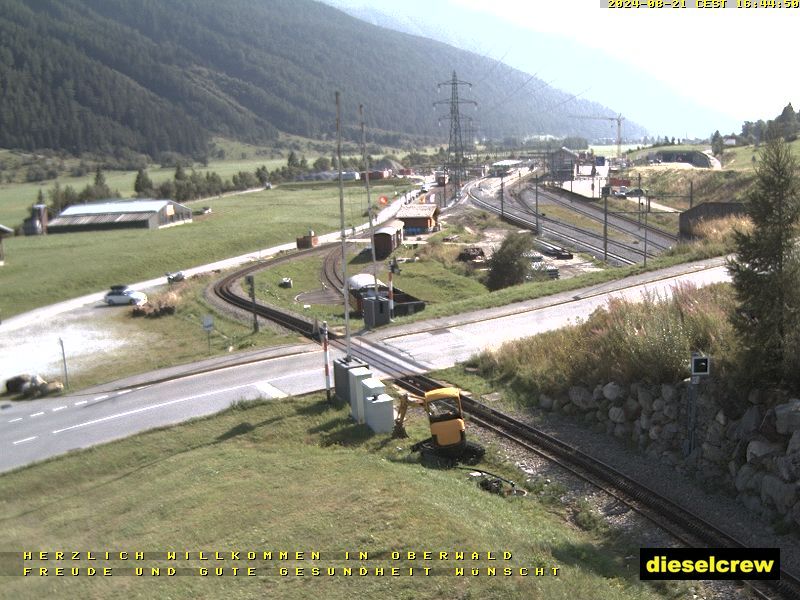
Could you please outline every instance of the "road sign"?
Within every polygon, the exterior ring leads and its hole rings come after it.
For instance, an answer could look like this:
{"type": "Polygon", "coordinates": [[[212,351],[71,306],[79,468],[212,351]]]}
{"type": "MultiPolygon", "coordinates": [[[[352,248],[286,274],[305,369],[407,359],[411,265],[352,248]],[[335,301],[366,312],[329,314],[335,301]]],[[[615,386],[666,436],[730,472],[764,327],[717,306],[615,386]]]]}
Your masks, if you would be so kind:
{"type": "Polygon", "coordinates": [[[213,317],[210,315],[205,315],[203,318],[203,329],[209,332],[214,329],[213,328],[214,326],[213,321],[213,317]]]}
{"type": "Polygon", "coordinates": [[[379,199],[380,204],[386,205],[388,202],[388,198],[385,196],[380,196],[379,199]]]}
{"type": "Polygon", "coordinates": [[[705,356],[692,356],[691,371],[692,376],[706,376],[710,374],[710,358],[705,356]]]}

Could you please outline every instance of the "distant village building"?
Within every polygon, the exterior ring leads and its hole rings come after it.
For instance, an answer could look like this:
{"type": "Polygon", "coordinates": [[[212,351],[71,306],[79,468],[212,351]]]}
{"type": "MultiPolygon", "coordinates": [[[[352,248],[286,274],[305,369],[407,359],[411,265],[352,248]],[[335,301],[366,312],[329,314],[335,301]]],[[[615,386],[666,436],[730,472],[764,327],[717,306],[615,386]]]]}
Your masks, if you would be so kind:
{"type": "Polygon", "coordinates": [[[575,166],[579,159],[579,154],[565,147],[562,148],[550,154],[549,159],[549,170],[554,179],[564,181],[572,179],[575,172],[575,166]]]}
{"type": "Polygon", "coordinates": [[[31,207],[31,215],[23,221],[23,232],[25,236],[34,235],[40,235],[48,233],[48,213],[46,205],[42,204],[36,204],[31,207]]]}
{"type": "Polygon", "coordinates": [[[522,161],[510,159],[498,161],[491,165],[490,175],[494,177],[503,177],[508,176],[511,170],[522,167],[522,161]]]}
{"type": "Polygon", "coordinates": [[[48,224],[49,233],[60,233],[105,230],[134,228],[155,229],[188,223],[192,223],[192,211],[187,207],[170,200],[160,200],[147,199],[143,200],[130,200],[98,202],[70,206],[48,224]]]}
{"type": "Polygon", "coordinates": [[[13,235],[14,230],[5,226],[0,223],[0,266],[3,266],[5,257],[4,254],[3,242],[3,238],[7,236],[13,235]]]}

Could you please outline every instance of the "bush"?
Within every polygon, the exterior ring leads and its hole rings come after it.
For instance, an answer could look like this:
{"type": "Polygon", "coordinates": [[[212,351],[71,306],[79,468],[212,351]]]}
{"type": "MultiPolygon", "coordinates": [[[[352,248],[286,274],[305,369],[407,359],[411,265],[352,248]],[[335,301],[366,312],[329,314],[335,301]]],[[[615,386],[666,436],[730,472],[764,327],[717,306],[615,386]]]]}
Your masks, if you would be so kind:
{"type": "Polygon", "coordinates": [[[592,386],[614,380],[625,382],[641,381],[656,383],[679,381],[688,376],[689,359],[692,351],[700,351],[715,356],[715,375],[724,375],[732,371],[736,353],[733,332],[727,316],[733,307],[733,294],[729,285],[720,284],[702,288],[686,285],[678,287],[671,298],[665,300],[652,296],[646,297],[640,302],[614,298],[606,307],[597,309],[585,322],[528,338],[507,343],[494,353],[484,353],[478,357],[477,366],[483,375],[507,383],[521,396],[535,403],[541,393],[554,394],[562,393],[574,385],[592,386]]]}

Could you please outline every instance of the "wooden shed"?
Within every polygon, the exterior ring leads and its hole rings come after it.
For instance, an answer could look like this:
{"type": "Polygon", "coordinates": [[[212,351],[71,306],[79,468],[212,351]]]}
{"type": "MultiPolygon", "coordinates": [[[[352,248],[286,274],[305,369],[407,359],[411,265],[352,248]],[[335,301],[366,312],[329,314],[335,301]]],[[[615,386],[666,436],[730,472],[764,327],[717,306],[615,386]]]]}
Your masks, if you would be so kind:
{"type": "Polygon", "coordinates": [[[437,205],[433,204],[409,204],[402,207],[398,212],[396,217],[403,222],[403,227],[405,235],[416,235],[422,233],[429,233],[436,228],[440,211],[437,205]]]}

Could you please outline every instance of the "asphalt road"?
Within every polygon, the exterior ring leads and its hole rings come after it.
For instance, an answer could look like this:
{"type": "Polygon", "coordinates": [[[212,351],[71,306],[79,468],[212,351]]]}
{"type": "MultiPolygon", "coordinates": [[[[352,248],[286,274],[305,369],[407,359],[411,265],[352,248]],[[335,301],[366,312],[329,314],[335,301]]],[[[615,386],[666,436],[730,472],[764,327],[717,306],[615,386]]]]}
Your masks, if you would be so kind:
{"type": "MultiPolygon", "coordinates": [[[[213,370],[214,361],[206,361],[206,372],[182,375],[177,371],[161,383],[148,383],[148,376],[141,376],[77,395],[0,404],[0,471],[5,471],[66,452],[125,437],[144,430],[169,425],[223,410],[237,401],[262,397],[272,399],[318,391],[325,388],[322,351],[285,348],[260,361],[231,366],[229,357],[220,358],[221,369],[213,370]]],[[[524,337],[557,328],[586,316],[614,295],[638,300],[645,293],[656,293],[665,298],[676,283],[686,281],[701,285],[729,279],[721,259],[693,265],[685,265],[550,297],[484,311],[411,324],[370,333],[365,338],[397,357],[404,356],[432,369],[451,366],[482,350],[498,346],[504,341],[524,337]]],[[[333,360],[341,354],[333,351],[333,360]]],[[[151,379],[163,379],[160,373],[151,379]]]]}

